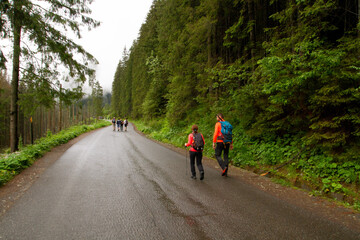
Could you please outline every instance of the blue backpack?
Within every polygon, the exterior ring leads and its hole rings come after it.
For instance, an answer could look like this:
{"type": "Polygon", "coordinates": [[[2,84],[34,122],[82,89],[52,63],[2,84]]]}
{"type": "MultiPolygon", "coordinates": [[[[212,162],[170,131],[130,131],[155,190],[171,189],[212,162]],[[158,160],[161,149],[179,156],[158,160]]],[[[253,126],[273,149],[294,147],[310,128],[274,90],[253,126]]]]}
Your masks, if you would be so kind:
{"type": "Polygon", "coordinates": [[[232,132],[233,126],[227,121],[220,121],[221,125],[221,129],[222,139],[224,143],[231,143],[232,141],[232,132]]]}

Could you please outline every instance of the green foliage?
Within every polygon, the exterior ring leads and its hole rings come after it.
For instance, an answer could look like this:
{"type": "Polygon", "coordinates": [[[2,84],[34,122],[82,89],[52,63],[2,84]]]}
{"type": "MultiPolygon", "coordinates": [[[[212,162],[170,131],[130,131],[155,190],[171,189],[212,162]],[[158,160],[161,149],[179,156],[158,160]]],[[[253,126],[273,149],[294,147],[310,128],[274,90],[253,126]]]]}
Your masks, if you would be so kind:
{"type": "Polygon", "coordinates": [[[92,115],[96,117],[103,116],[103,106],[102,108],[103,100],[103,90],[100,84],[97,81],[93,83],[92,88],[92,96],[91,94],[94,110],[92,115]]]}
{"type": "Polygon", "coordinates": [[[355,201],[353,205],[354,209],[357,209],[355,210],[360,211],[360,201],[355,201]]]}
{"type": "MultiPolygon", "coordinates": [[[[232,154],[233,165],[258,169],[276,167],[289,161],[305,147],[305,151],[286,168],[299,172],[304,179],[322,187],[318,191],[329,192],[345,192],[345,184],[359,184],[360,144],[359,107],[360,57],[359,19],[353,9],[358,9],[357,1],[313,0],[290,1],[286,0],[277,1],[231,0],[215,1],[206,0],[188,1],[169,0],[165,1],[155,1],[141,30],[139,37],[130,50],[128,60],[122,61],[113,86],[114,100],[118,102],[126,96],[130,96],[126,112],[136,119],[146,119],[147,123],[142,130],[154,138],[181,146],[194,123],[198,124],[207,144],[211,142],[215,114],[222,113],[234,126],[234,146],[236,150],[232,154]],[[119,89],[126,92],[121,95],[119,89]]],[[[205,148],[205,155],[213,156],[212,148],[205,148]]]]}
{"type": "Polygon", "coordinates": [[[35,144],[23,147],[18,152],[7,154],[0,156],[0,185],[4,184],[10,180],[24,169],[30,166],[39,158],[43,156],[43,154],[49,151],[54,147],[66,143],[72,139],[86,132],[99,128],[110,125],[109,121],[98,121],[91,125],[86,125],[74,126],[53,135],[48,133],[46,137],[36,140],[35,144]]]}
{"type": "MultiPolygon", "coordinates": [[[[50,107],[58,99],[60,103],[69,103],[74,97],[78,97],[82,84],[93,75],[95,70],[91,67],[99,62],[81,46],[76,43],[66,32],[70,30],[76,37],[80,38],[81,27],[87,26],[89,30],[101,24],[90,17],[91,11],[87,4],[92,4],[92,0],[77,1],[67,0],[59,1],[45,0],[43,4],[39,4],[38,1],[28,0],[20,1],[10,1],[2,2],[0,6],[0,34],[2,38],[10,40],[13,44],[9,44],[13,47],[12,62],[12,81],[11,109],[10,113],[12,120],[10,141],[11,151],[16,151],[18,147],[18,109],[19,105],[26,110],[26,114],[31,115],[39,105],[50,107]],[[64,73],[62,76],[66,82],[72,81],[78,86],[73,89],[63,90],[59,80],[61,76],[60,71],[64,73]],[[19,92],[22,93],[19,101],[19,92]]],[[[0,49],[0,67],[5,69],[5,59],[0,49]]]]}
{"type": "MultiPolygon", "coordinates": [[[[230,152],[230,156],[231,164],[246,168],[264,169],[274,168],[283,164],[291,163],[284,167],[285,171],[290,172],[285,176],[281,176],[280,180],[275,180],[286,185],[290,184],[292,178],[298,178],[302,180],[311,182],[314,187],[324,194],[333,193],[342,193],[351,196],[357,197],[359,193],[350,189],[345,185],[356,184],[360,182],[360,161],[348,161],[341,163],[337,159],[325,154],[320,148],[313,149],[307,148],[300,150],[301,143],[298,138],[287,136],[284,138],[277,138],[272,141],[260,141],[249,138],[241,127],[238,126],[233,129],[234,139],[234,150],[230,152]]],[[[196,123],[199,127],[199,131],[204,135],[205,143],[204,156],[211,157],[215,156],[212,147],[212,136],[214,129],[214,121],[205,118],[183,127],[173,127],[163,118],[149,121],[137,120],[131,121],[136,125],[137,129],[154,139],[174,145],[180,148],[183,148],[188,136],[191,132],[191,126],[196,123]]]]}
{"type": "Polygon", "coordinates": [[[167,92],[167,87],[168,83],[165,75],[165,71],[164,67],[160,62],[158,58],[152,55],[147,59],[146,64],[149,70],[148,72],[151,77],[151,82],[150,87],[146,95],[145,100],[142,105],[143,110],[143,114],[149,118],[157,117],[163,115],[164,115],[166,109],[167,99],[166,100],[167,92]]]}
{"type": "MultiPolygon", "coordinates": [[[[0,119],[5,119],[5,118],[8,114],[8,109],[10,109],[10,100],[11,88],[10,84],[6,81],[6,78],[4,74],[2,73],[0,73],[0,119]]],[[[2,133],[8,129],[8,128],[4,120],[0,121],[0,132],[2,132],[2,133]]]]}
{"type": "Polygon", "coordinates": [[[313,179],[320,178],[323,185],[322,191],[327,192],[340,192],[344,191],[342,185],[342,184],[346,184],[357,183],[360,181],[360,176],[359,172],[360,168],[360,161],[353,161],[339,162],[339,160],[330,156],[323,154],[319,154],[319,151],[314,151],[308,159],[301,159],[295,166],[305,174],[305,178],[313,179]]]}
{"type": "MultiPolygon", "coordinates": [[[[98,63],[93,56],[76,43],[63,32],[59,31],[59,26],[66,31],[71,30],[76,36],[80,38],[81,26],[86,26],[90,29],[99,26],[99,22],[88,16],[92,12],[88,6],[92,1],[87,0],[83,1],[64,1],[60,4],[52,1],[44,1],[49,4],[40,5],[35,1],[20,1],[1,3],[1,20],[0,29],[2,37],[13,39],[14,35],[9,33],[17,23],[21,30],[22,39],[30,42],[33,44],[24,44],[21,50],[24,69],[23,75],[24,79],[32,81],[33,83],[42,86],[33,89],[43,92],[48,97],[47,90],[51,89],[50,96],[55,89],[51,84],[58,74],[59,61],[63,64],[69,72],[70,77],[77,82],[84,82],[87,76],[91,75],[94,71],[88,66],[88,62],[98,63]],[[79,61],[74,55],[79,54],[84,57],[84,62],[79,61]],[[41,57],[41,61],[37,61],[39,57],[41,57]],[[16,14],[17,18],[13,18],[16,14]]],[[[42,96],[39,92],[38,96],[42,96]]]]}

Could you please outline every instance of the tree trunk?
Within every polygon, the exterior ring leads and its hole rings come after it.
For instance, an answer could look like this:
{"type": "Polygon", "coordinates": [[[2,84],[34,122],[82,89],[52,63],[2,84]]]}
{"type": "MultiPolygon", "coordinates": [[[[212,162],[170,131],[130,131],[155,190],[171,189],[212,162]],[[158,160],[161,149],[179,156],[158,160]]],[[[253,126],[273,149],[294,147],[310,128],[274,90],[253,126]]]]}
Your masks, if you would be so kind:
{"type": "Polygon", "coordinates": [[[24,130],[25,125],[24,116],[23,110],[22,112],[19,106],[18,108],[18,122],[19,144],[20,146],[24,146],[25,144],[26,137],[24,133],[25,133],[25,128],[24,130]]]}
{"type": "Polygon", "coordinates": [[[52,115],[53,113],[52,124],[52,133],[55,134],[56,132],[56,128],[57,130],[56,125],[56,104],[54,104],[53,112],[52,115]]]}
{"type": "Polygon", "coordinates": [[[47,131],[51,131],[52,130],[51,125],[51,113],[52,109],[50,108],[49,107],[48,112],[47,127],[47,131]]]}
{"type": "Polygon", "coordinates": [[[208,60],[207,61],[209,66],[211,66],[211,58],[212,54],[211,51],[212,53],[211,40],[211,26],[209,26],[207,40],[207,53],[208,57],[207,55],[208,60]]]}
{"type": "Polygon", "coordinates": [[[11,84],[12,88],[11,98],[10,121],[10,147],[12,153],[18,150],[18,99],[19,77],[20,55],[21,32],[22,28],[21,23],[21,18],[18,9],[21,9],[21,5],[18,0],[14,0],[14,19],[13,33],[14,37],[13,50],[13,61],[12,80],[11,84]]]}
{"type": "MultiPolygon", "coordinates": [[[[255,29],[255,25],[253,25],[252,27],[251,25],[251,30],[249,34],[250,46],[250,55],[252,63],[252,70],[254,73],[255,67],[255,53],[256,49],[255,29]]],[[[249,19],[251,22],[255,22],[255,20],[254,5],[253,0],[248,0],[248,9],[249,19]]]]}
{"type": "Polygon", "coordinates": [[[67,114],[68,120],[68,125],[66,126],[71,127],[72,125],[71,110],[71,104],[68,108],[68,116],[67,114]]]}
{"type": "Polygon", "coordinates": [[[59,105],[59,133],[62,129],[62,105],[61,96],[62,86],[60,83],[60,90],[59,105]]]}
{"type": "Polygon", "coordinates": [[[40,128],[40,139],[42,136],[43,138],[45,134],[44,133],[44,126],[43,117],[44,107],[40,106],[39,111],[40,109],[40,116],[39,121],[40,125],[39,130],[40,128]]]}
{"type": "Polygon", "coordinates": [[[32,115],[30,118],[30,143],[33,144],[34,144],[34,138],[33,133],[34,135],[33,130],[33,124],[32,115]]]}
{"type": "Polygon", "coordinates": [[[76,121],[75,114],[75,104],[71,105],[73,106],[72,112],[73,110],[72,115],[72,120],[71,125],[75,125],[76,121]]]}

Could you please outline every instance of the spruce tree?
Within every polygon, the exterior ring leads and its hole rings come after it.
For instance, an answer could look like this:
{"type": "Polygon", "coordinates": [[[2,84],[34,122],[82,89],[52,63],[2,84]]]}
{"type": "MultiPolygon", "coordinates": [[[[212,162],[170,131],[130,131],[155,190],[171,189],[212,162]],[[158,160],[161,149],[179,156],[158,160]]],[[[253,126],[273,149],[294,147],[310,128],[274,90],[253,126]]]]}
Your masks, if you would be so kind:
{"type": "Polygon", "coordinates": [[[12,79],[11,83],[12,87],[11,108],[10,114],[11,118],[10,133],[11,131],[11,152],[18,150],[18,113],[19,85],[20,77],[25,78],[31,73],[31,78],[35,81],[47,83],[48,89],[58,91],[56,82],[54,82],[59,72],[59,66],[65,67],[68,71],[69,77],[80,84],[85,82],[87,76],[93,74],[94,70],[89,67],[88,62],[96,63],[96,59],[89,53],[71,39],[67,31],[73,32],[76,37],[80,38],[81,27],[86,26],[90,29],[99,25],[99,22],[87,16],[92,12],[88,6],[93,0],[71,1],[73,0],[46,0],[42,1],[26,0],[14,0],[12,1],[2,1],[1,6],[1,17],[0,28],[2,36],[10,39],[13,44],[12,67],[12,79]],[[47,74],[43,74],[44,69],[48,70],[47,74]],[[83,56],[82,60],[77,56],[83,56]]]}

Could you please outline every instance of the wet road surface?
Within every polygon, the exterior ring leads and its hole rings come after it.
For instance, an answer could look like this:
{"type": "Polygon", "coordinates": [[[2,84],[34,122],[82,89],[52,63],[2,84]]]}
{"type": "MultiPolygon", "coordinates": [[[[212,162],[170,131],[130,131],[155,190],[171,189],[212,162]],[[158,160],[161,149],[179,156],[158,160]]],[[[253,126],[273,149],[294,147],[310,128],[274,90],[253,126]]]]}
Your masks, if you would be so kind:
{"type": "Polygon", "coordinates": [[[205,167],[205,177],[203,181],[190,179],[190,173],[186,174],[185,157],[162,146],[136,133],[130,124],[127,132],[113,132],[111,127],[96,131],[68,149],[62,157],[47,169],[25,194],[14,205],[7,213],[0,217],[0,239],[181,239],[333,239],[360,239],[360,234],[328,220],[312,212],[293,205],[231,177],[221,177],[218,169],[205,167]]]}

